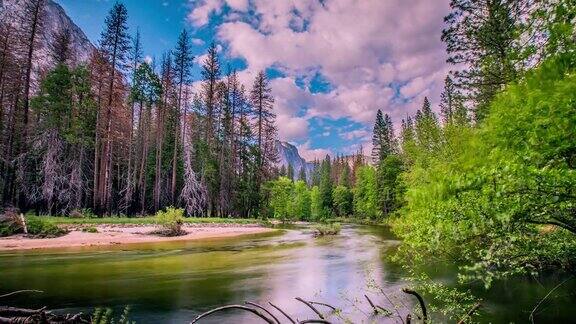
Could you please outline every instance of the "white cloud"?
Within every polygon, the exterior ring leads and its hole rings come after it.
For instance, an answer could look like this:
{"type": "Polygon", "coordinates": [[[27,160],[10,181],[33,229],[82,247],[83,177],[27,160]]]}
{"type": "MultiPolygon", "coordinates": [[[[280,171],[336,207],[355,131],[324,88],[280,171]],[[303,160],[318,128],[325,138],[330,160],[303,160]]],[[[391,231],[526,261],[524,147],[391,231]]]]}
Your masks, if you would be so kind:
{"type": "MultiPolygon", "coordinates": [[[[273,80],[272,86],[276,99],[279,133],[283,140],[301,139],[308,134],[308,120],[313,117],[330,118],[348,118],[369,127],[372,123],[377,109],[389,114],[396,123],[408,114],[412,114],[420,107],[424,96],[428,96],[433,104],[437,102],[447,70],[445,49],[440,39],[444,16],[449,12],[449,0],[422,1],[418,0],[301,0],[281,1],[259,0],[200,0],[189,15],[191,20],[196,26],[207,24],[211,13],[220,14],[226,5],[235,12],[217,26],[217,38],[226,44],[226,51],[230,56],[244,58],[248,68],[240,73],[240,79],[251,85],[255,72],[273,66],[282,71],[286,77],[273,80]],[[295,85],[295,80],[300,77],[309,82],[318,72],[333,86],[328,93],[312,93],[295,85]],[[393,85],[403,84],[399,92],[393,85]]],[[[351,133],[346,140],[357,140],[363,137],[351,133]]]]}
{"type": "Polygon", "coordinates": [[[214,13],[218,14],[221,12],[223,3],[222,0],[199,0],[195,1],[193,0],[192,3],[193,8],[191,12],[188,16],[188,19],[196,26],[201,26],[206,25],[209,21],[210,15],[214,13]]]}
{"type": "Polygon", "coordinates": [[[202,39],[196,38],[192,38],[192,43],[195,45],[201,46],[205,44],[205,43],[202,39]]]}
{"type": "Polygon", "coordinates": [[[363,129],[357,129],[359,130],[355,130],[341,133],[340,136],[345,139],[348,140],[354,140],[360,138],[365,139],[369,138],[371,134],[367,130],[363,129]]]}
{"type": "Polygon", "coordinates": [[[297,145],[297,148],[300,155],[307,161],[312,161],[316,159],[320,159],[318,160],[324,159],[326,155],[334,156],[334,151],[333,153],[330,149],[320,148],[310,148],[310,141],[306,141],[305,143],[301,145],[297,145]]]}

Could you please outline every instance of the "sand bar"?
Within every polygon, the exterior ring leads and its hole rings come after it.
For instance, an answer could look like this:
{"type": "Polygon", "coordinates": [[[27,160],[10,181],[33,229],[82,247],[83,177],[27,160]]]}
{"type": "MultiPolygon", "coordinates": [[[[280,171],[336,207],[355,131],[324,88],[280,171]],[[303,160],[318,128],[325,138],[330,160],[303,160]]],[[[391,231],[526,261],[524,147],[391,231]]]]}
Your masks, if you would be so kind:
{"type": "Polygon", "coordinates": [[[82,227],[78,226],[69,227],[70,232],[63,236],[55,238],[29,238],[22,235],[16,235],[8,237],[0,238],[0,251],[17,250],[25,250],[55,248],[113,245],[121,244],[144,243],[175,241],[184,241],[204,239],[232,237],[241,235],[265,233],[274,230],[269,228],[256,225],[214,224],[206,225],[186,225],[182,227],[188,234],[175,237],[164,237],[150,233],[158,229],[158,227],[150,225],[97,225],[98,233],[90,233],[82,231],[82,227]]]}

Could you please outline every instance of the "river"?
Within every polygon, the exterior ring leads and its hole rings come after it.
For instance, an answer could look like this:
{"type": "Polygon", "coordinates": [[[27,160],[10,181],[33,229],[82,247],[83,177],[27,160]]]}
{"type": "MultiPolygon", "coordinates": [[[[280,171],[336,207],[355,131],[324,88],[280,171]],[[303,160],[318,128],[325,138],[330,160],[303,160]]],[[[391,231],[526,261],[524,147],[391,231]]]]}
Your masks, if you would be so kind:
{"type": "MultiPolygon", "coordinates": [[[[346,310],[341,316],[356,322],[401,322],[393,318],[370,317],[370,308],[363,295],[368,294],[376,303],[392,310],[391,304],[410,307],[414,302],[399,291],[406,285],[404,269],[391,261],[389,257],[400,243],[385,227],[345,226],[339,236],[315,239],[307,229],[286,230],[280,234],[257,235],[228,239],[50,250],[0,253],[0,294],[21,289],[37,289],[45,292],[3,299],[1,303],[34,308],[42,306],[63,311],[90,311],[94,306],[112,307],[118,315],[125,305],[131,305],[131,318],[139,323],[187,323],[199,313],[223,304],[240,304],[247,300],[265,304],[271,301],[298,319],[314,318],[314,314],[294,297],[325,302],[346,310]],[[388,295],[378,293],[380,288],[388,295]]],[[[549,275],[540,279],[523,278],[496,284],[488,293],[478,288],[477,293],[483,300],[481,321],[494,323],[527,322],[532,309],[564,277],[549,275]]],[[[570,322],[574,318],[572,312],[576,303],[576,280],[570,280],[554,291],[535,313],[536,322],[570,322]]],[[[259,322],[250,313],[220,312],[206,319],[205,323],[246,323],[259,322]]],[[[450,282],[454,272],[452,266],[441,267],[434,265],[435,279],[450,282]]],[[[278,319],[285,320],[280,314],[276,313],[278,319]]]]}

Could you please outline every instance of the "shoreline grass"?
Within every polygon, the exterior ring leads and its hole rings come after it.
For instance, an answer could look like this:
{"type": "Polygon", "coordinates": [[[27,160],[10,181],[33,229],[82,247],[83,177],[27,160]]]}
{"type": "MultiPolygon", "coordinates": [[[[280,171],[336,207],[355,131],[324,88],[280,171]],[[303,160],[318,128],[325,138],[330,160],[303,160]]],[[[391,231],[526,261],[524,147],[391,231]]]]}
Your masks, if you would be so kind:
{"type": "MultiPolygon", "coordinates": [[[[37,216],[40,218],[57,225],[104,225],[108,224],[113,225],[157,225],[157,218],[153,216],[139,217],[113,217],[91,218],[74,218],[58,216],[37,216]]],[[[256,219],[226,218],[184,218],[184,224],[262,224],[262,220],[256,219]]]]}

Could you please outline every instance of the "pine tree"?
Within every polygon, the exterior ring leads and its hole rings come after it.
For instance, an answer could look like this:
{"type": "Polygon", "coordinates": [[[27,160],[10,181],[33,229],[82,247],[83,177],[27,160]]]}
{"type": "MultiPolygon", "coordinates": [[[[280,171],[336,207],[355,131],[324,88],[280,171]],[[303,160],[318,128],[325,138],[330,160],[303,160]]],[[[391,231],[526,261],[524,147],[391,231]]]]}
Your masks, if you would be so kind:
{"type": "Polygon", "coordinates": [[[113,170],[112,151],[112,135],[113,103],[121,100],[116,97],[115,87],[117,80],[117,73],[122,73],[126,67],[128,50],[130,50],[130,38],[127,23],[128,16],[126,8],[122,3],[115,3],[113,7],[110,11],[105,21],[106,29],[102,32],[100,42],[100,51],[108,64],[108,84],[106,106],[103,123],[105,126],[103,146],[99,163],[99,175],[97,183],[95,183],[95,190],[98,194],[94,203],[97,211],[105,210],[109,215],[111,212],[111,198],[113,170]]]}
{"type": "Polygon", "coordinates": [[[287,172],[287,177],[292,181],[296,180],[295,179],[294,169],[292,165],[293,164],[288,163],[287,172]]]}
{"type": "Polygon", "coordinates": [[[305,168],[303,165],[300,169],[298,176],[298,180],[299,180],[303,181],[307,183],[308,182],[307,179],[305,168]]]}
{"type": "MultiPolygon", "coordinates": [[[[530,14],[531,1],[525,0],[510,1],[504,0],[488,0],[484,1],[468,0],[451,0],[452,12],[444,19],[448,27],[442,32],[442,40],[446,43],[449,56],[448,62],[452,64],[467,67],[454,73],[458,86],[470,93],[475,105],[476,121],[480,121],[485,117],[487,108],[493,97],[507,83],[515,79],[518,74],[517,66],[522,58],[522,43],[520,36],[523,32],[524,25],[522,20],[530,14]]],[[[523,42],[528,46],[529,42],[523,42]]]]}
{"type": "MultiPolygon", "coordinates": [[[[132,78],[131,93],[129,100],[131,105],[129,125],[130,123],[130,131],[128,145],[128,164],[126,176],[123,199],[124,197],[121,208],[124,212],[128,212],[132,206],[135,182],[136,169],[133,162],[134,148],[133,137],[134,139],[134,129],[135,107],[136,103],[140,96],[138,93],[142,91],[140,88],[139,80],[136,76],[136,72],[143,59],[143,52],[139,30],[137,30],[136,34],[132,41],[132,48],[129,56],[131,73],[132,78]]],[[[142,105],[140,105],[140,114],[142,111],[142,105]]]]}
{"type": "Polygon", "coordinates": [[[417,111],[416,115],[415,130],[416,139],[419,147],[428,152],[434,152],[441,142],[441,131],[436,114],[432,111],[430,102],[426,96],[423,103],[422,109],[417,111]]]}
{"type": "Polygon", "coordinates": [[[64,64],[72,64],[71,59],[76,56],[71,45],[71,32],[69,28],[64,28],[58,31],[54,36],[54,40],[51,44],[51,55],[55,65],[64,64]]]}
{"type": "MultiPolygon", "coordinates": [[[[178,92],[176,118],[176,135],[174,139],[172,162],[171,190],[170,192],[172,204],[175,205],[176,201],[177,164],[178,156],[180,133],[180,115],[184,106],[182,101],[183,97],[183,89],[185,84],[189,82],[193,58],[190,40],[186,29],[183,29],[178,39],[176,48],[173,54],[175,83],[178,88],[178,92]]],[[[186,112],[184,114],[182,130],[183,135],[186,131],[186,112]]]]}
{"type": "MultiPolygon", "coordinates": [[[[25,62],[24,67],[25,71],[24,80],[24,92],[23,115],[23,131],[22,136],[24,144],[26,143],[28,129],[30,97],[32,76],[33,63],[34,53],[38,46],[39,38],[44,26],[46,4],[46,0],[26,0],[23,6],[24,10],[22,18],[22,39],[24,40],[25,54],[25,62]]],[[[22,153],[25,153],[25,144],[22,148],[22,153]]]]}
{"type": "Polygon", "coordinates": [[[255,123],[258,152],[257,160],[260,168],[258,178],[262,181],[272,178],[273,168],[276,163],[278,158],[276,144],[276,139],[277,131],[275,123],[276,116],[273,112],[274,99],[271,93],[271,89],[267,78],[263,71],[260,71],[256,77],[250,95],[251,104],[253,108],[255,123]]]}
{"type": "Polygon", "coordinates": [[[373,130],[373,137],[372,142],[373,146],[372,151],[372,158],[374,163],[378,163],[381,158],[382,147],[385,140],[384,137],[385,137],[384,130],[385,132],[385,127],[383,115],[380,109],[377,112],[376,119],[373,130]]]}
{"type": "Polygon", "coordinates": [[[217,53],[216,46],[213,42],[208,49],[207,57],[203,63],[202,70],[203,81],[202,86],[202,97],[203,95],[206,123],[204,133],[206,142],[207,142],[210,149],[213,149],[216,133],[216,121],[218,113],[217,108],[217,98],[216,94],[218,81],[220,77],[220,64],[217,53]]]}
{"type": "Polygon", "coordinates": [[[331,215],[333,206],[332,192],[333,190],[333,184],[331,176],[331,161],[330,156],[327,155],[321,164],[320,169],[320,178],[319,189],[320,193],[321,205],[323,212],[324,216],[327,217],[331,215]]]}
{"type": "Polygon", "coordinates": [[[374,127],[373,136],[373,141],[372,158],[374,163],[377,164],[388,156],[388,155],[393,153],[395,149],[395,144],[393,126],[392,121],[389,115],[387,114],[383,116],[381,110],[378,110],[374,127]]]}

